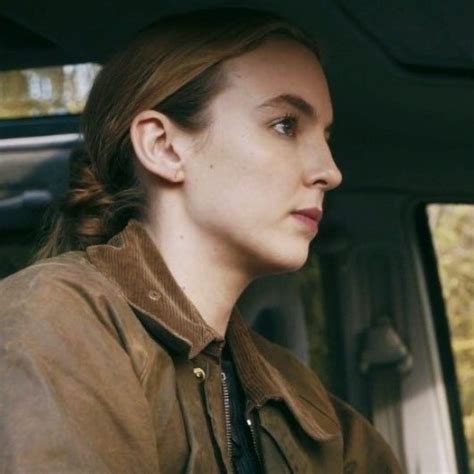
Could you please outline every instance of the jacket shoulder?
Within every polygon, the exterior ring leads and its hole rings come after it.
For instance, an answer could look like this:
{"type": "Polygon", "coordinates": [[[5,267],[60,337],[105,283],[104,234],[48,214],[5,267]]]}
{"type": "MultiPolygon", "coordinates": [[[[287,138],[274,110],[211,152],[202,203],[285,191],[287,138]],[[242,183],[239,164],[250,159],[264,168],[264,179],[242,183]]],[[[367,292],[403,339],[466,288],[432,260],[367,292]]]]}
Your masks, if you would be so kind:
{"type": "Polygon", "coordinates": [[[63,280],[79,281],[86,285],[95,284],[99,281],[105,283],[105,279],[101,275],[88,260],[84,251],[71,251],[61,255],[41,260],[34,263],[12,274],[0,281],[0,291],[15,291],[22,292],[27,284],[29,292],[36,289],[38,285],[44,288],[49,285],[54,286],[58,281],[63,280]]]}
{"type": "Polygon", "coordinates": [[[140,377],[147,365],[147,353],[131,337],[140,338],[139,323],[134,321],[133,314],[120,299],[111,285],[81,254],[74,252],[38,262],[14,274],[0,282],[0,408],[2,427],[0,435],[0,455],[5,472],[90,472],[99,473],[122,472],[159,472],[155,433],[150,428],[149,407],[140,377]],[[130,355],[129,347],[137,347],[134,360],[130,355]]]}
{"type": "Polygon", "coordinates": [[[0,281],[0,327],[10,329],[9,335],[22,333],[26,335],[34,328],[62,328],[67,333],[77,333],[77,337],[87,334],[95,330],[102,332],[105,328],[116,340],[118,336],[113,318],[127,310],[127,304],[118,289],[89,262],[84,251],[72,251],[58,256],[39,261],[15,273],[0,281]]]}

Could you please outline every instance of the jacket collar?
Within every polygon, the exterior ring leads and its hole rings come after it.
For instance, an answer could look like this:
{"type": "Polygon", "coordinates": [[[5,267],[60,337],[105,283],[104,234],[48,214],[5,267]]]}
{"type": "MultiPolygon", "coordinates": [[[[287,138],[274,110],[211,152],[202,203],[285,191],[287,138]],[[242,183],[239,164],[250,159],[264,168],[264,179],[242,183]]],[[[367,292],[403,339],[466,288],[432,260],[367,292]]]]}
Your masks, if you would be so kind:
{"type": "Polygon", "coordinates": [[[106,245],[89,246],[86,251],[91,262],[103,273],[118,286],[130,305],[141,313],[141,320],[152,334],[178,353],[185,353],[189,358],[193,358],[199,353],[212,341],[217,338],[217,333],[204,322],[197,309],[186,296],[174,278],[157,248],[142,224],[132,219],[121,233],[116,234],[106,245]]]}
{"type": "MultiPolygon", "coordinates": [[[[191,359],[210,346],[213,341],[219,341],[219,335],[204,321],[199,312],[177,283],[156,246],[141,223],[132,219],[123,230],[103,245],[89,246],[86,250],[89,259],[94,266],[116,284],[127,301],[138,313],[139,318],[151,335],[172,350],[191,359]]],[[[263,357],[258,349],[250,330],[243,320],[238,307],[234,306],[231,316],[226,337],[232,352],[235,365],[245,391],[254,406],[261,407],[269,400],[283,400],[303,428],[309,435],[318,440],[329,439],[340,434],[340,428],[333,408],[324,389],[320,386],[316,387],[314,383],[305,387],[305,381],[300,381],[298,389],[263,357]]]]}

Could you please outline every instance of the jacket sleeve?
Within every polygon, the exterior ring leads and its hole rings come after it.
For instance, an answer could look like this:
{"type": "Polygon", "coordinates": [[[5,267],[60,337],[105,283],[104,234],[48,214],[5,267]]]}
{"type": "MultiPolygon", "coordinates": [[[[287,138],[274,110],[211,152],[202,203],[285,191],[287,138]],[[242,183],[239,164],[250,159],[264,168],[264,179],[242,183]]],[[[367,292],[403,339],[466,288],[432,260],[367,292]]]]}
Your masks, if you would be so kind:
{"type": "Polygon", "coordinates": [[[402,470],[398,461],[395,457],[391,449],[383,438],[369,422],[360,414],[349,405],[332,394],[329,394],[339,420],[343,434],[344,452],[344,473],[351,474],[402,474],[402,470]]]}
{"type": "Polygon", "coordinates": [[[1,473],[62,473],[159,473],[159,465],[156,456],[156,445],[148,406],[139,381],[133,370],[126,352],[113,332],[104,322],[112,309],[91,283],[82,285],[59,265],[50,264],[31,267],[2,281],[0,287],[0,469],[1,473]]]}

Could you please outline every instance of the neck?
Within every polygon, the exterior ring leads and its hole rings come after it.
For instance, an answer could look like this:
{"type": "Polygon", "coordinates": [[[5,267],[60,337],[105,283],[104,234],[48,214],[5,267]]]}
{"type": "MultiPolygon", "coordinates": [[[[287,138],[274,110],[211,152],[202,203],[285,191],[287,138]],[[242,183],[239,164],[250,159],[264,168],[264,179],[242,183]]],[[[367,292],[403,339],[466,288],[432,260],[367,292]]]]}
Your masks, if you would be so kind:
{"type": "Polygon", "coordinates": [[[184,293],[197,309],[204,320],[220,337],[224,338],[232,310],[242,292],[250,282],[251,278],[245,275],[225,253],[223,248],[210,238],[199,233],[192,233],[180,226],[178,222],[170,223],[163,222],[160,218],[159,223],[146,222],[145,227],[158,249],[174,278],[184,293]]]}

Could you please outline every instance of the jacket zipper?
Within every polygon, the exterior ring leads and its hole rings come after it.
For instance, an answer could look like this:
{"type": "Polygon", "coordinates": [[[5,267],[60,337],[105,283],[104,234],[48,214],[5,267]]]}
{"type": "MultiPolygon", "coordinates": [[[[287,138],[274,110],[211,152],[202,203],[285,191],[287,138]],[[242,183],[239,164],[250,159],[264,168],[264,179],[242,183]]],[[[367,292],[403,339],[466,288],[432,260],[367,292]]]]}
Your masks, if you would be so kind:
{"type": "Polygon", "coordinates": [[[225,426],[227,446],[228,453],[229,459],[229,465],[232,473],[234,471],[233,467],[232,450],[231,425],[230,410],[230,405],[229,392],[227,383],[226,374],[221,370],[221,376],[223,392],[224,402],[224,408],[225,426]]]}
{"type": "Polygon", "coordinates": [[[253,445],[255,454],[260,465],[261,468],[263,465],[262,461],[258,447],[256,434],[255,429],[255,427],[252,421],[250,415],[246,420],[250,430],[253,445]]]}

